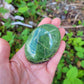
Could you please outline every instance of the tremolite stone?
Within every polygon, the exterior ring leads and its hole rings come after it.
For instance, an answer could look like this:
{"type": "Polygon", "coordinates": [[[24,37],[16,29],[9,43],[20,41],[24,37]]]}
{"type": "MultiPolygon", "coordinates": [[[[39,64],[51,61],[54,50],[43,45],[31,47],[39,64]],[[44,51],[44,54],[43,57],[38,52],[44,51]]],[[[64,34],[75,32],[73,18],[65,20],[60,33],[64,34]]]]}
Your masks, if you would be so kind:
{"type": "Polygon", "coordinates": [[[28,39],[26,43],[25,44],[25,53],[26,57],[30,62],[35,63],[42,63],[49,60],[57,51],[59,47],[61,39],[60,33],[58,29],[58,28],[53,25],[49,24],[45,24],[43,25],[42,25],[36,28],[28,37],[28,39]]]}

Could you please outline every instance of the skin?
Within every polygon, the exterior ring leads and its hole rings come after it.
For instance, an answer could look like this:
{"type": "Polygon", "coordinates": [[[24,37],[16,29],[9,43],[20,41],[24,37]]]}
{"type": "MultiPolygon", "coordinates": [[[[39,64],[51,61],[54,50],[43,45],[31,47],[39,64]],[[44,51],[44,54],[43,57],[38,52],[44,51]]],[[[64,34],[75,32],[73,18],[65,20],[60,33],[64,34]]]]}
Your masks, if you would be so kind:
{"type": "MultiPolygon", "coordinates": [[[[62,40],[59,48],[56,54],[47,62],[40,64],[33,64],[28,61],[25,56],[24,47],[25,45],[15,54],[11,60],[9,60],[10,52],[10,47],[8,43],[9,42],[7,42],[4,40],[0,38],[0,84],[51,84],[53,80],[56,69],[58,64],[65,49],[65,42],[63,41],[62,40]]],[[[57,27],[59,27],[61,23],[61,22],[59,18],[56,18],[52,20],[49,18],[44,18],[40,23],[38,26],[42,25],[43,24],[52,24],[56,26],[57,27]]],[[[65,30],[63,28],[59,28],[60,33],[61,35],[61,39],[62,39],[65,33],[65,30]]]]}

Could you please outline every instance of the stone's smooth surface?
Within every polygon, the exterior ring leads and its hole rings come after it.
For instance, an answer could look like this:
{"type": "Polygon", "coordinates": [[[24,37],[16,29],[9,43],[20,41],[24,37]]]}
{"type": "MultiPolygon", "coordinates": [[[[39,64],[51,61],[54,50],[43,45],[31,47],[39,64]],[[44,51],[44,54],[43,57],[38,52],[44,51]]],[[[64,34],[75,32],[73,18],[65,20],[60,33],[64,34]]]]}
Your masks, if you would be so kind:
{"type": "Polygon", "coordinates": [[[25,44],[25,54],[28,60],[33,63],[41,63],[49,60],[57,51],[59,47],[61,39],[61,36],[59,31],[58,28],[57,28],[53,25],[49,24],[46,24],[42,25],[38,27],[30,34],[26,43],[25,44]]]}

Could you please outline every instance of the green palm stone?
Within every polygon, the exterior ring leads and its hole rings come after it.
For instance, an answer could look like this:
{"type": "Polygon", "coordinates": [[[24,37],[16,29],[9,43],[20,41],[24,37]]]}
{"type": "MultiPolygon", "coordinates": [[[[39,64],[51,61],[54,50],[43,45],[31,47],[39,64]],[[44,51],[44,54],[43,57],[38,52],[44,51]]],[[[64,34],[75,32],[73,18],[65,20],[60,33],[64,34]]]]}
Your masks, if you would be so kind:
{"type": "Polygon", "coordinates": [[[59,47],[61,39],[61,36],[59,31],[58,28],[53,25],[49,24],[46,24],[42,25],[38,27],[30,34],[26,43],[25,44],[25,53],[26,57],[30,62],[35,63],[42,63],[49,60],[57,51],[59,47]]]}

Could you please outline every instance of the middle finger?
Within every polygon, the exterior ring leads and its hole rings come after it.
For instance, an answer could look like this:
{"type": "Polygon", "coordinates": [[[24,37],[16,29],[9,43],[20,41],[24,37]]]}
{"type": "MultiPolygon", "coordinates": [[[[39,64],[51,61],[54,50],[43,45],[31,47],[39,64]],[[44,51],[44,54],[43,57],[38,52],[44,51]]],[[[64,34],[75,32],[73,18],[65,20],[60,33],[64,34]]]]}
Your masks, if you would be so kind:
{"type": "Polygon", "coordinates": [[[61,40],[64,36],[65,34],[65,29],[63,28],[59,28],[60,24],[61,24],[61,20],[58,18],[56,18],[52,20],[51,24],[57,27],[57,29],[58,27],[61,35],[61,40]]]}

